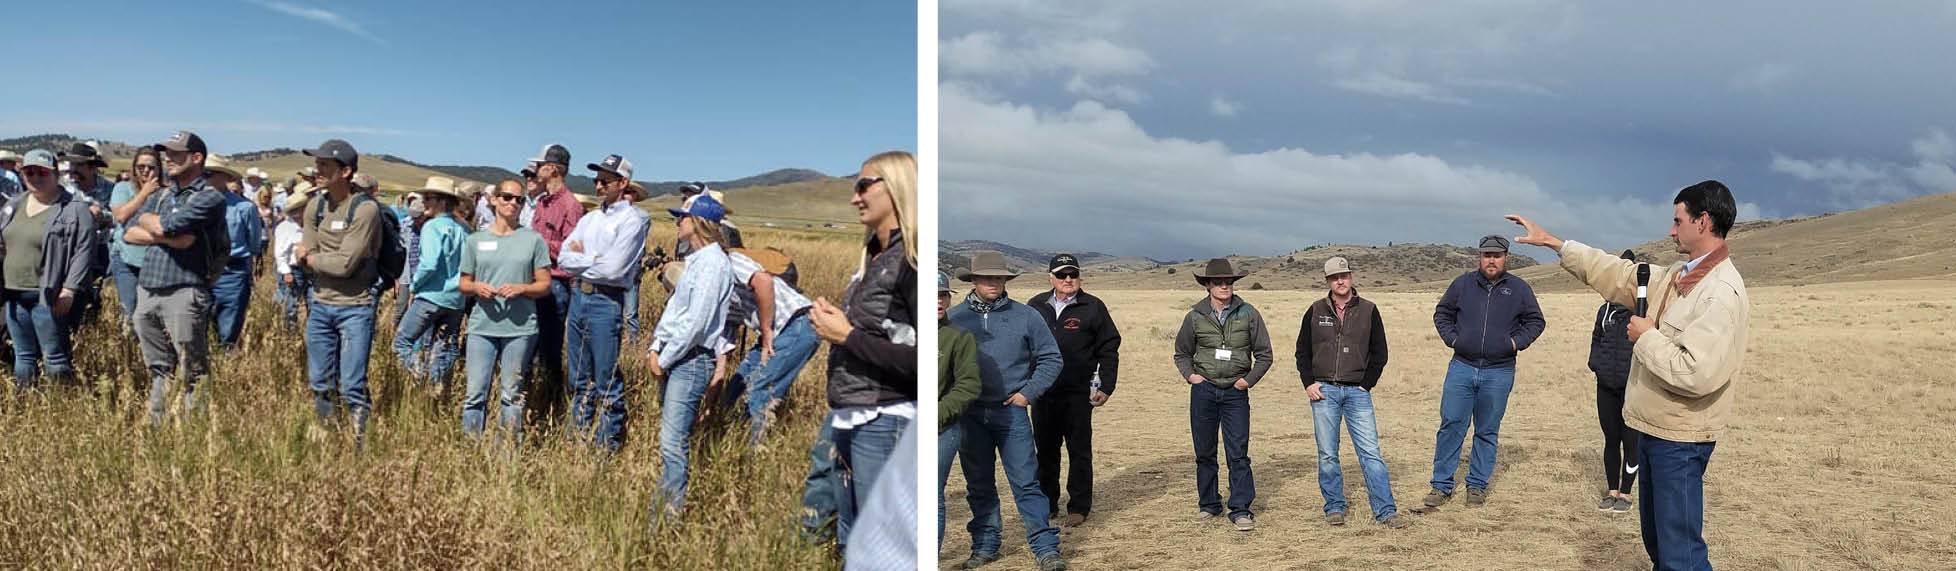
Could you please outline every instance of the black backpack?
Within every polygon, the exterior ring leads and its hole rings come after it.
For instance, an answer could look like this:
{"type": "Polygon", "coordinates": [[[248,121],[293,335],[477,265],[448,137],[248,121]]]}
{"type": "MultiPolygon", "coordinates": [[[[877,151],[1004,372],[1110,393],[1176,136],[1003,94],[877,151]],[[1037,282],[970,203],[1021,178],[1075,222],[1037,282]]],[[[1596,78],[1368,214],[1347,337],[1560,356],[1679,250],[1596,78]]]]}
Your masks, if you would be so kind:
{"type": "MultiPolygon", "coordinates": [[[[393,288],[405,270],[406,256],[406,247],[400,236],[399,221],[392,210],[376,203],[382,229],[381,243],[375,261],[379,275],[378,288],[383,292],[393,288]]],[[[361,192],[355,192],[351,198],[352,202],[346,211],[345,220],[349,225],[352,217],[363,202],[375,202],[372,198],[361,192]]],[[[313,227],[317,228],[322,220],[326,209],[325,199],[316,200],[312,220],[313,227]]]]}

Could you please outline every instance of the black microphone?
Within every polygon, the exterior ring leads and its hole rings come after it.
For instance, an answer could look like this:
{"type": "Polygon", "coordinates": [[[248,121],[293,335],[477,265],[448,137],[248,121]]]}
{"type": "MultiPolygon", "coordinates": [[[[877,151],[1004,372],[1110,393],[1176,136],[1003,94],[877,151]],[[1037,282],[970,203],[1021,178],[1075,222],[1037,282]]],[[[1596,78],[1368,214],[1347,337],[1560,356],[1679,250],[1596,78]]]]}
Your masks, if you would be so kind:
{"type": "Polygon", "coordinates": [[[1637,263],[1637,282],[1635,316],[1645,317],[1647,306],[1647,286],[1649,279],[1649,265],[1646,263],[1637,263]]]}

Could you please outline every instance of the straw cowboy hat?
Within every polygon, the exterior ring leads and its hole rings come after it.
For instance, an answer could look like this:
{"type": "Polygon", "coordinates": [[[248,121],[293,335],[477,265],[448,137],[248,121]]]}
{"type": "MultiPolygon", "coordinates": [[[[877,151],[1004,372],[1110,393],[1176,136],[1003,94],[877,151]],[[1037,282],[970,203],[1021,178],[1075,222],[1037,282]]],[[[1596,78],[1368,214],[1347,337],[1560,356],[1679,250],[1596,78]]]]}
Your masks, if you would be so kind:
{"type": "Polygon", "coordinates": [[[957,276],[960,281],[971,282],[977,277],[1001,277],[1010,280],[1022,275],[1010,269],[1001,253],[994,251],[974,251],[971,255],[969,267],[960,269],[957,276]]]}
{"type": "Polygon", "coordinates": [[[1216,258],[1208,261],[1203,269],[1194,273],[1194,277],[1199,281],[1210,279],[1225,279],[1233,281],[1247,276],[1248,272],[1242,271],[1232,262],[1226,258],[1216,258]]]}
{"type": "Polygon", "coordinates": [[[461,200],[461,195],[457,189],[457,184],[454,179],[442,176],[430,176],[422,188],[416,192],[422,195],[435,194],[444,195],[452,199],[461,200]]]}
{"type": "Polygon", "coordinates": [[[207,156],[205,161],[204,168],[207,171],[222,173],[241,180],[244,178],[240,172],[229,166],[228,161],[219,155],[212,154],[207,156]]]}

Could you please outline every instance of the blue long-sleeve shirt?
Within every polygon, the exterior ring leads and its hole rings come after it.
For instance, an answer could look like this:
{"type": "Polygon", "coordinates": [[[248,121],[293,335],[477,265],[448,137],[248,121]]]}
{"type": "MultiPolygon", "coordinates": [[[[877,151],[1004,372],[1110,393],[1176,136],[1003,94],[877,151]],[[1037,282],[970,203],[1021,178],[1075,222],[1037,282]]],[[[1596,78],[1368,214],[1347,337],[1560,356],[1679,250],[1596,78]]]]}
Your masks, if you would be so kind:
{"type": "Polygon", "coordinates": [[[1477,368],[1512,368],[1519,351],[1526,350],[1545,330],[1546,323],[1531,287],[1519,277],[1504,273],[1493,280],[1486,279],[1476,270],[1455,278],[1436,306],[1434,320],[1437,332],[1445,344],[1454,350],[1454,359],[1477,368]]]}
{"type": "Polygon", "coordinates": [[[1016,301],[1002,299],[1002,305],[983,315],[971,310],[965,302],[948,309],[947,316],[952,324],[972,333],[978,339],[981,388],[977,403],[1001,404],[1014,393],[1022,394],[1030,401],[1035,401],[1054,384],[1063,366],[1063,359],[1043,317],[1036,311],[1016,301]]]}
{"type": "Polygon", "coordinates": [[[424,223],[419,233],[418,258],[409,282],[410,293],[417,298],[422,298],[445,308],[460,310],[463,305],[463,297],[459,290],[461,252],[469,233],[457,220],[445,213],[424,223]]]}
{"type": "Polygon", "coordinates": [[[632,284],[633,272],[643,251],[648,228],[648,215],[628,202],[618,201],[603,208],[587,213],[579,219],[573,231],[567,236],[558,256],[558,266],[572,277],[603,285],[629,288],[632,284]],[[570,242],[579,242],[582,251],[573,252],[569,246],[570,242]]]}
{"type": "Polygon", "coordinates": [[[734,287],[730,259],[718,244],[711,244],[688,257],[686,269],[668,300],[654,333],[654,339],[650,350],[657,355],[661,368],[668,370],[694,348],[703,348],[718,352],[726,342],[723,334],[734,287]]]}
{"type": "Polygon", "coordinates": [[[263,221],[258,215],[257,207],[243,196],[235,193],[224,192],[225,206],[224,215],[227,235],[230,240],[230,257],[233,263],[246,262],[257,255],[265,237],[265,231],[263,221]]]}

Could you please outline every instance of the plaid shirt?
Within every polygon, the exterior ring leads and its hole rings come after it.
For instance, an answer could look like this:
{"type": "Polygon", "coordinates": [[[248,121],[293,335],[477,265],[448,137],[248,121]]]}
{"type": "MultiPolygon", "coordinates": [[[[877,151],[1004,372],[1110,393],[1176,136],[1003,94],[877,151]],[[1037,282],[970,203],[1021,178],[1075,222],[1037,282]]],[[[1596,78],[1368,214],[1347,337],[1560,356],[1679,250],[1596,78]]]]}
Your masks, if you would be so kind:
{"type": "Polygon", "coordinates": [[[526,224],[544,238],[553,263],[550,273],[554,279],[570,279],[571,275],[567,271],[556,265],[562,245],[576,228],[577,223],[584,213],[582,205],[577,201],[568,188],[561,190],[545,192],[535,200],[535,212],[531,224],[526,224]]]}
{"type": "Polygon", "coordinates": [[[211,185],[206,178],[201,177],[190,184],[157,191],[147,200],[139,214],[158,214],[164,236],[194,234],[197,242],[188,248],[179,250],[160,245],[152,245],[147,248],[138,284],[145,289],[159,290],[183,286],[210,287],[214,276],[213,255],[208,246],[223,238],[225,230],[226,193],[211,185]]]}

